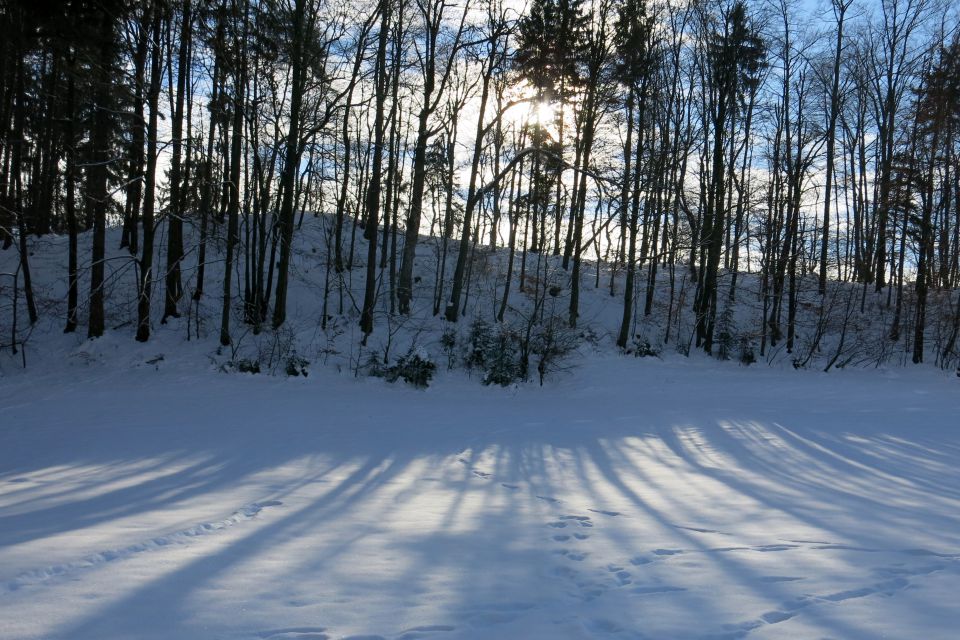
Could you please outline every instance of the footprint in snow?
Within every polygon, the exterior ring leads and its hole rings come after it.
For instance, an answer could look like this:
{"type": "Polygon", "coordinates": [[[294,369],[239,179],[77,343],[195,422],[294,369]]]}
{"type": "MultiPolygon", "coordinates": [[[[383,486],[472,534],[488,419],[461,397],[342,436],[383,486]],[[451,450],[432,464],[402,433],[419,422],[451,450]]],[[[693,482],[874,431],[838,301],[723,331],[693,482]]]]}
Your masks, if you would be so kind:
{"type": "Polygon", "coordinates": [[[330,636],[325,633],[326,629],[322,627],[290,627],[284,628],[269,630],[258,633],[259,637],[264,640],[329,640],[330,636]]]}
{"type": "Polygon", "coordinates": [[[596,599],[601,596],[605,593],[605,589],[599,587],[595,588],[588,588],[582,585],[579,585],[582,590],[580,596],[584,602],[590,602],[596,599]]]}
{"type": "Polygon", "coordinates": [[[446,625],[425,625],[411,628],[401,632],[399,636],[397,636],[397,640],[419,640],[434,637],[434,634],[440,632],[448,632],[456,630],[456,626],[446,625]]]}
{"type": "Polygon", "coordinates": [[[555,567],[553,571],[556,576],[563,578],[570,579],[574,579],[578,575],[577,571],[569,567],[565,566],[559,566],[555,567]]]}
{"type": "Polygon", "coordinates": [[[791,544],[770,544],[768,545],[762,545],[754,547],[753,546],[753,550],[761,552],[774,552],[785,551],[797,548],[799,548],[799,545],[791,544]]]}
{"type": "Polygon", "coordinates": [[[791,540],[793,539],[787,541],[789,542],[803,544],[829,545],[836,544],[830,542],[814,540],[791,540]]]}
{"type": "Polygon", "coordinates": [[[811,547],[816,550],[838,550],[855,551],[869,553],[877,553],[882,551],[880,549],[876,549],[840,544],[822,544],[811,547]]]}
{"type": "MultiPolygon", "coordinates": [[[[757,619],[745,622],[738,625],[724,625],[725,629],[737,631],[717,638],[743,638],[751,631],[765,624],[771,625],[780,623],[793,618],[803,609],[821,606],[825,603],[840,603],[854,599],[862,598],[877,594],[891,596],[896,592],[909,588],[911,583],[901,575],[913,576],[931,573],[939,568],[922,567],[911,570],[896,571],[903,574],[894,578],[882,581],[859,588],[842,591],[826,595],[807,595],[782,603],[779,609],[765,612],[757,619]]],[[[770,578],[780,578],[775,575],[770,578]]]]}
{"type": "Polygon", "coordinates": [[[801,577],[789,576],[765,576],[760,578],[760,581],[768,583],[793,582],[792,581],[804,580],[805,579],[801,577]]]}
{"type": "Polygon", "coordinates": [[[909,583],[905,578],[896,578],[891,580],[858,589],[847,590],[823,596],[823,599],[833,602],[841,602],[852,599],[864,597],[878,593],[890,595],[895,591],[901,590],[907,587],[909,583]]]}
{"type": "Polygon", "coordinates": [[[156,537],[121,548],[106,550],[89,555],[78,561],[45,567],[24,572],[5,585],[8,591],[14,591],[24,586],[60,577],[78,571],[87,570],[105,563],[123,560],[145,552],[149,552],[176,544],[184,544],[202,536],[213,534],[255,518],[266,508],[283,505],[280,500],[269,500],[251,503],[242,507],[223,520],[200,523],[186,529],[163,536],[156,537]]]}
{"type": "Polygon", "coordinates": [[[562,521],[574,521],[582,527],[590,528],[594,526],[590,518],[586,516],[568,515],[563,515],[558,518],[562,521]]]}
{"type": "Polygon", "coordinates": [[[599,510],[590,508],[588,511],[608,516],[613,517],[621,515],[621,512],[613,511],[599,510]]]}
{"type": "Polygon", "coordinates": [[[768,612],[761,615],[761,619],[762,619],[769,624],[776,624],[793,618],[798,613],[794,612],[777,611],[768,612]]]}
{"type": "Polygon", "coordinates": [[[622,567],[617,565],[608,565],[607,570],[611,573],[613,573],[619,584],[619,586],[624,586],[632,583],[631,574],[622,567]]]}
{"type": "Polygon", "coordinates": [[[686,588],[661,585],[657,586],[639,586],[632,589],[631,591],[639,595],[651,595],[669,593],[688,591],[686,588]]]}
{"type": "Polygon", "coordinates": [[[676,528],[690,531],[698,533],[711,534],[727,535],[731,535],[731,534],[712,529],[693,527],[677,525],[672,525],[676,528]]]}

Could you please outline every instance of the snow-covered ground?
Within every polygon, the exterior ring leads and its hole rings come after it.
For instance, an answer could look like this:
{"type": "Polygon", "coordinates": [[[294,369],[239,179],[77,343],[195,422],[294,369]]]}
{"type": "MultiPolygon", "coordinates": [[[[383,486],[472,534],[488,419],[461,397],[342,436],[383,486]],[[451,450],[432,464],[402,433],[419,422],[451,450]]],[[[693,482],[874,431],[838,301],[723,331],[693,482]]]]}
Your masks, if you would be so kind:
{"type": "Polygon", "coordinates": [[[305,379],[214,373],[188,354],[138,366],[110,366],[77,356],[64,366],[0,380],[0,639],[18,640],[426,638],[713,638],[954,639],[960,631],[960,392],[958,380],[933,369],[815,373],[722,364],[699,358],[638,359],[595,353],[544,387],[490,388],[453,371],[424,391],[320,368],[305,379]]]}

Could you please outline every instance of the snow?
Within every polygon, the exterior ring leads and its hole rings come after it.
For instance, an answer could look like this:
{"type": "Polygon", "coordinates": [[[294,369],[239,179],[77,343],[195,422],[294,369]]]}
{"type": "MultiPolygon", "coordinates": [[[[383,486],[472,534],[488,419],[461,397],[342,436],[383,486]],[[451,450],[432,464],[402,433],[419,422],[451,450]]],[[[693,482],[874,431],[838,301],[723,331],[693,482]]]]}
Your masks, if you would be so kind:
{"type": "Polygon", "coordinates": [[[572,372],[517,389],[484,387],[460,372],[443,372],[426,391],[315,366],[307,379],[220,373],[201,355],[210,345],[165,349],[164,327],[149,346],[131,345],[127,335],[87,343],[64,362],[0,380],[0,639],[214,639],[310,640],[348,638],[462,639],[499,638],[835,638],[955,638],[960,624],[960,390],[956,379],[934,369],[846,370],[824,374],[762,366],[744,367],[697,357],[636,358],[589,352],[572,372]],[[102,356],[122,344],[126,365],[102,356]]]}

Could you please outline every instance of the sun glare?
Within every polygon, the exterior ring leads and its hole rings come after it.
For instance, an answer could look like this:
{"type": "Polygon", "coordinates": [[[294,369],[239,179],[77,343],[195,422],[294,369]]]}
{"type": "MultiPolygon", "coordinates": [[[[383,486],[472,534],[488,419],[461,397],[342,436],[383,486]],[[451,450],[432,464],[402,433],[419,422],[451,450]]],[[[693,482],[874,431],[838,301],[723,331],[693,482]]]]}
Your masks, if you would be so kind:
{"type": "Polygon", "coordinates": [[[555,105],[549,101],[536,101],[535,92],[524,82],[515,88],[515,95],[511,98],[515,103],[505,114],[505,121],[517,124],[538,124],[552,129],[557,114],[555,105]]]}

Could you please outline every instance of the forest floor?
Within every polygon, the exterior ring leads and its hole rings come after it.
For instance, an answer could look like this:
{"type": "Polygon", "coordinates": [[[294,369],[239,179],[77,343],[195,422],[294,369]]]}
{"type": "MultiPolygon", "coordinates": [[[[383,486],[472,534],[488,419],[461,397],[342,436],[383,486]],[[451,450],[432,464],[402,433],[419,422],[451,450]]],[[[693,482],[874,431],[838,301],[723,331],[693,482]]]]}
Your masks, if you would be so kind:
{"type": "MultiPolygon", "coordinates": [[[[0,383],[0,638],[7,640],[249,639],[253,640],[531,638],[716,638],[953,639],[960,627],[960,391],[956,379],[932,368],[815,372],[739,366],[696,357],[627,358],[596,351],[585,355],[576,370],[521,389],[481,386],[461,371],[449,372],[424,391],[318,368],[307,379],[210,373],[186,347],[161,359],[164,327],[154,342],[119,367],[80,349],[60,364],[0,383]]],[[[96,341],[100,352],[133,343],[126,334],[96,341]]]]}

